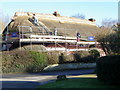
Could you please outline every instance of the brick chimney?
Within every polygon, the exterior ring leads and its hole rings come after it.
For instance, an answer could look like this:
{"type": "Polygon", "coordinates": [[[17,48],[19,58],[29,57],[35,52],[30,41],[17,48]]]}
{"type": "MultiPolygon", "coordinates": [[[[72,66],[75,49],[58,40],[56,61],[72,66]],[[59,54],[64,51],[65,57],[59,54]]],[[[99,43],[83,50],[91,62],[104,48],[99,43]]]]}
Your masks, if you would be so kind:
{"type": "Polygon", "coordinates": [[[95,19],[91,18],[87,20],[89,20],[89,21],[93,22],[97,21],[95,19]]]}

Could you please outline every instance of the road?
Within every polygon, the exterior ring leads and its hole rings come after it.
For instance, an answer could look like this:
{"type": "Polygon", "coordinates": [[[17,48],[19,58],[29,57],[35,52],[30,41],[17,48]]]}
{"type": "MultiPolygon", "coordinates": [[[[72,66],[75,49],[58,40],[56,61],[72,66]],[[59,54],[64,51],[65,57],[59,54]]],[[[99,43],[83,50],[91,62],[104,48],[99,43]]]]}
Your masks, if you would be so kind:
{"type": "Polygon", "coordinates": [[[0,82],[2,82],[2,86],[3,90],[6,88],[8,89],[13,88],[15,89],[16,87],[16,89],[21,88],[23,89],[28,88],[31,90],[35,90],[36,87],[37,89],[37,87],[46,83],[55,81],[57,76],[60,75],[67,75],[67,77],[80,75],[92,73],[94,72],[94,69],[90,69],[88,70],[72,70],[66,71],[52,72],[48,72],[34,73],[18,74],[14,74],[2,75],[2,78],[0,78],[0,82]]]}

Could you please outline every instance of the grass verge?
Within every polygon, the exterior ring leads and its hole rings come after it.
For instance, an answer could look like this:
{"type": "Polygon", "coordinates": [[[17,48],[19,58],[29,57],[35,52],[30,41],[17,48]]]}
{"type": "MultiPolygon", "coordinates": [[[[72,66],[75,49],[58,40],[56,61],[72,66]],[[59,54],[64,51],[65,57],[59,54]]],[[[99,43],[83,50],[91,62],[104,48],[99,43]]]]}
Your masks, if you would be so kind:
{"type": "Polygon", "coordinates": [[[115,86],[114,84],[114,86],[106,84],[97,80],[97,79],[95,76],[94,78],[90,76],[91,77],[87,76],[88,77],[84,76],[86,77],[83,76],[82,77],[71,79],[69,79],[61,81],[57,81],[53,82],[43,85],[40,86],[36,89],[39,90],[42,88],[84,88],[82,89],[88,88],[86,89],[91,88],[93,88],[100,89],[98,88],[103,89],[119,89],[120,87],[120,86],[115,86]]]}

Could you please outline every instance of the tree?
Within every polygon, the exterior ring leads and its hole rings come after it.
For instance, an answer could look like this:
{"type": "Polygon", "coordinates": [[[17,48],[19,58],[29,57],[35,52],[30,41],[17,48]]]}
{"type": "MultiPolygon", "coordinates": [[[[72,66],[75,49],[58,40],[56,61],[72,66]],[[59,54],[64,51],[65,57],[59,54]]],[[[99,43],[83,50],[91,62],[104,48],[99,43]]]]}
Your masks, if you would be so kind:
{"type": "Polygon", "coordinates": [[[116,54],[120,54],[120,34],[119,27],[117,27],[118,29],[118,31],[114,31],[110,29],[112,28],[101,28],[97,34],[96,33],[96,38],[99,43],[101,44],[102,48],[106,54],[107,55],[116,54]]]}
{"type": "Polygon", "coordinates": [[[72,17],[83,19],[85,19],[85,15],[77,13],[78,14],[73,15],[72,17]]]}
{"type": "Polygon", "coordinates": [[[102,23],[101,23],[103,27],[110,28],[118,22],[117,20],[113,20],[110,18],[106,18],[102,20],[102,23]]]}

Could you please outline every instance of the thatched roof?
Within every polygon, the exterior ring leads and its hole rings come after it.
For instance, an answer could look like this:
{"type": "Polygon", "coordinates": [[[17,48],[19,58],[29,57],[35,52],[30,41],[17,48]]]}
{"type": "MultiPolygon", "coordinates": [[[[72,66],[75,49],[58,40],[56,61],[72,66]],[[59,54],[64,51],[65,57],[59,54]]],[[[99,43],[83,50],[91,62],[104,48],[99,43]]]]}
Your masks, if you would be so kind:
{"type": "MultiPolygon", "coordinates": [[[[71,36],[75,36],[76,34],[76,32],[80,32],[82,36],[94,36],[94,35],[97,31],[99,29],[95,24],[95,23],[88,20],[83,20],[71,17],[61,16],[58,17],[51,14],[43,14],[35,13],[36,17],[38,17],[40,23],[42,23],[42,25],[44,25],[47,29],[48,27],[49,31],[53,32],[53,31],[56,27],[58,31],[58,33],[65,33],[67,35],[71,36]]],[[[32,23],[29,19],[32,18],[33,14],[34,13],[24,12],[16,12],[15,15],[12,20],[10,24],[9,25],[9,30],[12,31],[18,31],[19,28],[16,26],[32,26],[36,27],[34,28],[33,32],[34,31],[36,31],[39,29],[35,29],[35,28],[39,27],[40,29],[42,26],[37,26],[32,23]]],[[[30,29],[28,28],[24,28],[23,31],[26,30],[26,31],[30,29]]]]}
{"type": "Polygon", "coordinates": [[[81,32],[79,33],[83,36],[93,36],[96,31],[97,33],[98,28],[96,26],[84,24],[74,23],[64,22],[66,23],[61,23],[56,21],[48,20],[41,20],[41,22],[42,22],[49,28],[51,29],[49,30],[54,30],[54,29],[56,26],[58,30],[61,34],[62,32],[70,35],[71,36],[75,36],[76,34],[76,32],[81,32]]]}

